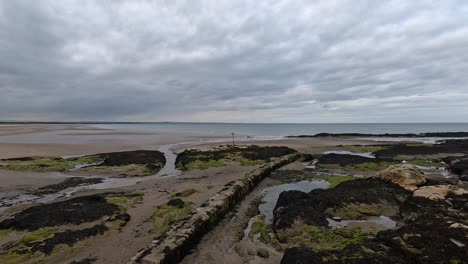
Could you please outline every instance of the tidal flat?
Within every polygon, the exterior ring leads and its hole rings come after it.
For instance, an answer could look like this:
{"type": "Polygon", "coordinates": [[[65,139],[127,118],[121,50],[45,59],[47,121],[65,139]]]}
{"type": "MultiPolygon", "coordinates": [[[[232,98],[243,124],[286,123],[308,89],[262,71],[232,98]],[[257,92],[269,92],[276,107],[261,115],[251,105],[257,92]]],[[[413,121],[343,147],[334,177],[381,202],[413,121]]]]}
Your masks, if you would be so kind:
{"type": "Polygon", "coordinates": [[[358,136],[334,136],[289,138],[270,140],[245,139],[234,143],[220,135],[181,134],[119,131],[74,125],[23,125],[16,135],[11,127],[0,138],[0,263],[137,263],[145,261],[167,261],[187,263],[298,263],[305,260],[314,263],[423,263],[428,258],[440,263],[464,263],[466,256],[468,222],[466,213],[468,144],[466,139],[449,139],[430,144],[365,140],[358,136]],[[203,219],[203,227],[186,241],[178,235],[202,224],[193,219],[203,219]],[[158,245],[167,245],[169,249],[157,258],[151,258],[151,252],[159,252],[158,245]]]}

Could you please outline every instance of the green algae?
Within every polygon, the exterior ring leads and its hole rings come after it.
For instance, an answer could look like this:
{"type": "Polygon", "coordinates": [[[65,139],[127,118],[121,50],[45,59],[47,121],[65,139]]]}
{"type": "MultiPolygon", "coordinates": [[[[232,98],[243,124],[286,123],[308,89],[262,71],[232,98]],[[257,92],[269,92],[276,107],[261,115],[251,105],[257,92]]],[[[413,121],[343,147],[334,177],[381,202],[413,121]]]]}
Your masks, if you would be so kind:
{"type": "Polygon", "coordinates": [[[104,158],[101,157],[97,155],[87,155],[89,156],[84,156],[68,158],[66,160],[73,163],[80,164],[90,164],[102,162],[104,161],[104,158]]]}
{"type": "Polygon", "coordinates": [[[269,258],[270,255],[268,250],[267,250],[263,248],[257,248],[256,254],[258,254],[256,255],[262,258],[269,258]]]}
{"type": "Polygon", "coordinates": [[[353,180],[357,179],[357,177],[349,176],[328,175],[321,175],[317,177],[330,183],[330,186],[327,188],[330,189],[335,187],[339,184],[346,181],[353,180]]]}
{"type": "Polygon", "coordinates": [[[283,237],[281,242],[290,245],[294,245],[311,247],[317,250],[342,249],[352,244],[358,244],[368,238],[368,234],[356,230],[338,229],[331,229],[323,227],[300,225],[286,231],[282,231],[281,237],[283,237]]]}
{"type": "Polygon", "coordinates": [[[144,197],[144,193],[138,192],[136,193],[131,193],[127,194],[121,193],[109,194],[111,195],[106,196],[106,202],[114,204],[123,207],[128,208],[132,208],[136,206],[136,204],[138,204],[142,202],[144,197]]]}
{"type": "Polygon", "coordinates": [[[185,202],[184,206],[181,208],[165,204],[160,206],[152,215],[150,219],[153,223],[154,227],[152,231],[154,233],[163,234],[170,230],[171,226],[179,222],[185,218],[192,210],[192,202],[185,202]]]}
{"type": "Polygon", "coordinates": [[[11,242],[6,245],[7,250],[3,252],[0,256],[0,263],[6,263],[4,264],[15,263],[21,263],[38,256],[43,253],[37,252],[33,252],[31,248],[36,245],[49,238],[53,237],[55,233],[58,229],[58,227],[46,227],[37,230],[28,234],[27,234],[17,241],[11,242]]]}
{"type": "Polygon", "coordinates": [[[56,157],[46,157],[37,156],[28,158],[20,159],[15,159],[1,160],[0,163],[2,167],[9,170],[22,171],[26,171],[47,172],[54,171],[61,172],[69,170],[72,166],[64,159],[56,157]]]}
{"type": "Polygon", "coordinates": [[[213,167],[222,167],[226,165],[224,161],[220,160],[210,160],[205,162],[200,160],[196,160],[191,162],[186,166],[186,170],[192,170],[196,169],[203,170],[213,167]]]}
{"type": "Polygon", "coordinates": [[[272,235],[273,233],[273,229],[272,225],[266,225],[265,222],[265,217],[264,215],[261,215],[257,216],[253,223],[250,231],[249,236],[251,238],[258,235],[258,239],[263,242],[267,244],[271,244],[273,240],[276,240],[274,236],[272,235]]]}
{"type": "Polygon", "coordinates": [[[174,198],[177,197],[187,197],[193,194],[198,192],[198,190],[193,188],[188,188],[190,189],[186,189],[171,196],[174,198]]]}

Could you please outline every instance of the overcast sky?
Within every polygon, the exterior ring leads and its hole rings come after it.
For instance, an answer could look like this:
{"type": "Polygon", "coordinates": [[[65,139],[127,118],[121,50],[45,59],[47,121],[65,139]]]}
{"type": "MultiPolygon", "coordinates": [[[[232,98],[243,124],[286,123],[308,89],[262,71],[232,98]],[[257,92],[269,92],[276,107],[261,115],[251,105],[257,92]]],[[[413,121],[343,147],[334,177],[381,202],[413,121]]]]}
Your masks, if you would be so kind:
{"type": "Polygon", "coordinates": [[[31,120],[192,121],[259,122],[468,122],[468,1],[409,1],[271,0],[154,1],[0,0],[0,120],[31,120]]]}

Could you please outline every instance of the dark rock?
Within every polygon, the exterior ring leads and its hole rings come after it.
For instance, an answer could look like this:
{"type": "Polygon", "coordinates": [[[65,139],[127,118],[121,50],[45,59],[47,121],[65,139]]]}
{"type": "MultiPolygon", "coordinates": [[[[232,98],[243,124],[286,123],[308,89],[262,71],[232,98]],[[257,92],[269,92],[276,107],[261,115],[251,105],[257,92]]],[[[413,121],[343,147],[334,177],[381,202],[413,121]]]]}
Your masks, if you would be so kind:
{"type": "Polygon", "coordinates": [[[93,178],[75,177],[71,177],[73,178],[68,178],[64,181],[59,183],[45,186],[38,189],[32,192],[33,195],[42,195],[54,193],[64,190],[68,188],[75,187],[79,185],[81,185],[88,184],[86,185],[101,183],[103,179],[99,178],[93,178]]]}
{"type": "Polygon", "coordinates": [[[296,153],[296,151],[287,147],[274,146],[272,147],[261,147],[253,145],[251,146],[243,147],[239,147],[235,146],[227,147],[206,151],[198,150],[194,149],[190,149],[178,154],[176,160],[177,166],[183,168],[190,163],[194,161],[198,160],[206,162],[212,160],[220,160],[228,157],[234,155],[239,155],[243,158],[251,160],[259,160],[270,161],[271,158],[277,158],[296,153]]]}
{"type": "Polygon", "coordinates": [[[322,260],[318,254],[312,250],[304,247],[295,247],[291,248],[288,248],[284,253],[284,255],[281,261],[281,264],[302,264],[321,263],[322,260]]]}
{"type": "MultiPolygon", "coordinates": [[[[375,237],[352,244],[342,249],[324,250],[315,250],[311,248],[291,248],[286,251],[281,263],[377,263],[389,264],[393,263],[397,264],[402,263],[465,263],[468,258],[466,247],[468,243],[468,233],[466,229],[466,216],[468,212],[468,195],[461,195],[449,194],[446,200],[431,200],[420,197],[407,196],[400,204],[399,217],[402,221],[402,227],[381,231],[375,237]]],[[[293,200],[298,201],[300,197],[293,200]]]]}
{"type": "Polygon", "coordinates": [[[459,175],[460,175],[468,173],[468,159],[466,159],[457,162],[450,166],[450,170],[459,175]]]}
{"type": "Polygon", "coordinates": [[[92,257],[90,258],[85,258],[78,261],[73,261],[69,263],[71,264],[91,264],[98,260],[96,257],[92,257]]]}
{"type": "Polygon", "coordinates": [[[297,219],[301,219],[306,225],[323,226],[328,226],[327,217],[332,217],[336,215],[326,215],[336,211],[345,210],[351,206],[361,205],[365,205],[369,206],[367,212],[356,212],[357,216],[364,214],[373,215],[379,215],[384,211],[398,211],[398,208],[403,201],[412,194],[398,185],[381,179],[372,178],[347,181],[339,184],[334,188],[325,190],[319,189],[312,190],[310,193],[306,193],[298,191],[287,191],[280,194],[278,201],[274,210],[274,229],[276,230],[291,227],[297,219]],[[370,210],[371,206],[375,213],[370,210]]]}
{"type": "Polygon", "coordinates": [[[174,207],[183,208],[185,205],[184,201],[181,199],[179,198],[175,198],[177,199],[173,199],[167,202],[167,205],[174,207]]]}
{"type": "Polygon", "coordinates": [[[288,136],[291,138],[296,138],[319,137],[406,137],[410,138],[427,137],[468,137],[468,132],[431,132],[427,133],[423,133],[417,134],[409,133],[403,134],[393,133],[377,134],[355,133],[321,133],[313,135],[308,135],[288,136]]]}
{"type": "Polygon", "coordinates": [[[81,240],[83,240],[94,236],[101,235],[109,229],[103,225],[95,225],[94,227],[77,230],[68,230],[61,232],[56,233],[50,238],[45,239],[44,241],[36,242],[31,246],[31,251],[34,252],[39,251],[45,254],[49,254],[53,251],[54,247],[61,244],[65,244],[71,246],[81,240]]]}
{"type": "Polygon", "coordinates": [[[144,165],[153,171],[162,168],[166,164],[166,159],[163,153],[158,151],[152,150],[138,150],[134,151],[127,151],[121,152],[103,153],[95,155],[105,160],[97,166],[120,166],[124,165],[137,164],[144,165]]]}
{"type": "Polygon", "coordinates": [[[468,153],[468,140],[447,140],[441,144],[427,145],[421,145],[401,144],[391,145],[384,149],[380,150],[374,152],[374,155],[379,158],[390,158],[394,157],[398,155],[431,155],[445,153],[468,153]]]}
{"type": "Polygon", "coordinates": [[[456,174],[460,176],[460,180],[467,181],[468,179],[468,155],[460,157],[461,156],[453,156],[444,158],[443,160],[448,166],[449,170],[456,174]]]}
{"type": "Polygon", "coordinates": [[[314,177],[315,176],[313,173],[302,170],[277,170],[270,175],[269,178],[276,180],[277,180],[284,183],[297,182],[310,179],[314,177]]]}
{"type": "Polygon", "coordinates": [[[36,230],[43,227],[64,225],[69,224],[78,224],[95,221],[105,216],[110,216],[120,212],[119,206],[107,202],[105,197],[102,195],[91,195],[72,198],[64,201],[63,201],[40,205],[28,208],[16,214],[11,218],[4,220],[0,223],[0,229],[30,230],[28,231],[36,230]]]}

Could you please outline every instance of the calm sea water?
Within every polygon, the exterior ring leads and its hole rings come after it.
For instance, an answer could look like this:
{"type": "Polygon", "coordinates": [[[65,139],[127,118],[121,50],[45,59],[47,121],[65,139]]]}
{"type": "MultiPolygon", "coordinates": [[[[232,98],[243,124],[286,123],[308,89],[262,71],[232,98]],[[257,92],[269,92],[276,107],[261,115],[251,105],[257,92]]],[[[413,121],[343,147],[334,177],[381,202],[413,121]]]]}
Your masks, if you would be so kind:
{"type": "Polygon", "coordinates": [[[357,123],[335,124],[331,123],[325,124],[280,124],[226,123],[133,123],[131,124],[96,124],[97,127],[125,130],[140,131],[163,131],[161,132],[195,133],[219,135],[229,135],[233,133],[241,135],[276,137],[295,135],[302,135],[306,134],[311,135],[324,132],[333,133],[371,133],[375,134],[388,133],[413,133],[436,132],[468,132],[468,123],[377,123],[357,123]]]}

